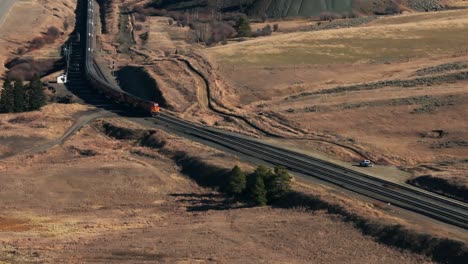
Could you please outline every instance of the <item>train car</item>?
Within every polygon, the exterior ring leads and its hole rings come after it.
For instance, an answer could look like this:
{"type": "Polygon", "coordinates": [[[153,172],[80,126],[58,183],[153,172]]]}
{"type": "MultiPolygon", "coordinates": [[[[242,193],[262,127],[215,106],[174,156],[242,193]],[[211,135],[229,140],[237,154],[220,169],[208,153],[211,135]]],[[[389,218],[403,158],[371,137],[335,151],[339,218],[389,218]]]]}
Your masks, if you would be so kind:
{"type": "Polygon", "coordinates": [[[89,80],[94,88],[109,99],[117,103],[126,105],[130,107],[135,109],[136,111],[141,112],[147,115],[154,115],[160,113],[160,107],[157,103],[149,101],[142,99],[120,90],[113,88],[110,84],[98,77],[93,74],[92,70],[90,70],[87,75],[89,80]]]}

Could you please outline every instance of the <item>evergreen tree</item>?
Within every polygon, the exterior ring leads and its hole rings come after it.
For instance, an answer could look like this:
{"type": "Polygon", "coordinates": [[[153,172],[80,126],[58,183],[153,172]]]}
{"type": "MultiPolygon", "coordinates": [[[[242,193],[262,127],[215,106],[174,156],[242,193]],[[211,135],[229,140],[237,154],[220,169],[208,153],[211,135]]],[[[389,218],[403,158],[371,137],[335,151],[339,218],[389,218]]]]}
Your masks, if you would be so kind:
{"type": "Polygon", "coordinates": [[[239,37],[249,37],[251,34],[251,28],[249,19],[245,16],[240,16],[238,22],[237,20],[236,29],[239,37]]]}
{"type": "Polygon", "coordinates": [[[250,190],[251,199],[256,205],[261,206],[265,206],[267,203],[267,193],[265,189],[265,185],[263,177],[259,175],[254,174],[253,177],[253,183],[251,191],[250,190]]]}
{"type": "Polygon", "coordinates": [[[46,104],[46,98],[42,84],[39,76],[35,75],[31,81],[29,85],[29,93],[28,104],[29,102],[28,110],[37,110],[39,109],[46,104]]]}
{"type": "Polygon", "coordinates": [[[258,166],[254,173],[249,176],[247,184],[247,197],[253,202],[257,205],[261,206],[266,205],[267,201],[267,196],[266,198],[267,192],[265,186],[265,181],[269,178],[271,174],[271,170],[264,166],[258,166]]]}
{"type": "Polygon", "coordinates": [[[8,79],[4,82],[3,89],[0,99],[0,111],[6,113],[15,111],[14,110],[14,89],[9,79],[8,79]]]}
{"type": "Polygon", "coordinates": [[[291,189],[291,180],[292,178],[286,170],[285,168],[281,167],[276,167],[272,176],[268,177],[266,182],[267,196],[269,203],[276,201],[283,196],[288,193],[291,189]]]}
{"type": "Polygon", "coordinates": [[[239,196],[245,190],[246,186],[246,176],[244,172],[237,166],[235,166],[231,171],[229,176],[229,180],[227,188],[228,193],[234,196],[239,196]]]}
{"type": "Polygon", "coordinates": [[[13,95],[14,103],[14,112],[22,112],[26,110],[27,106],[26,107],[25,92],[24,86],[21,80],[16,80],[14,84],[14,93],[13,91],[14,97],[13,95]]]}

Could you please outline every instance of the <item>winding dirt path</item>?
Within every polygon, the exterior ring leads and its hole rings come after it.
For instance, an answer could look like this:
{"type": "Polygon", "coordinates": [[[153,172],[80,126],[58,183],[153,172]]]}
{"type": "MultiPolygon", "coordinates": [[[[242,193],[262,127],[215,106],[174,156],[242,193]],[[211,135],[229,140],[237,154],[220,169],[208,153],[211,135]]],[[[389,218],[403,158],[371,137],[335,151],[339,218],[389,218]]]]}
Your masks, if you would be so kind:
{"type": "Polygon", "coordinates": [[[197,94],[198,100],[200,107],[221,116],[235,118],[241,121],[250,127],[254,129],[264,135],[276,138],[295,140],[307,140],[321,142],[337,146],[352,152],[362,157],[367,159],[369,158],[368,154],[363,151],[348,145],[343,144],[334,141],[330,139],[323,139],[315,137],[305,136],[300,136],[294,137],[277,134],[271,132],[259,127],[253,123],[247,118],[243,116],[225,111],[220,110],[213,106],[211,98],[211,91],[209,82],[205,76],[198,70],[193,66],[189,60],[182,58],[176,58],[180,61],[185,63],[188,69],[193,75],[197,84],[197,94]]]}
{"type": "Polygon", "coordinates": [[[110,117],[115,116],[115,114],[101,109],[96,110],[88,111],[76,119],[73,125],[69,128],[58,138],[54,140],[50,141],[38,146],[35,146],[29,149],[23,151],[19,151],[3,157],[1,160],[5,160],[13,157],[19,155],[30,155],[46,151],[56,146],[63,144],[85,126],[95,120],[99,118],[110,117]]]}

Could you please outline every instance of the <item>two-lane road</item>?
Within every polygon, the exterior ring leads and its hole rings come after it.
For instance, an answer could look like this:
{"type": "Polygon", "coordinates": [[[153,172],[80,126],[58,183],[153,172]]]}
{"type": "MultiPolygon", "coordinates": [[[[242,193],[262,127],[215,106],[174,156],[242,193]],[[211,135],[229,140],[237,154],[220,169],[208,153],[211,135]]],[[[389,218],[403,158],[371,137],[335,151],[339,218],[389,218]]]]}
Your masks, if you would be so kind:
{"type": "Polygon", "coordinates": [[[6,18],[11,8],[16,1],[17,0],[1,0],[0,3],[0,27],[6,18]]]}

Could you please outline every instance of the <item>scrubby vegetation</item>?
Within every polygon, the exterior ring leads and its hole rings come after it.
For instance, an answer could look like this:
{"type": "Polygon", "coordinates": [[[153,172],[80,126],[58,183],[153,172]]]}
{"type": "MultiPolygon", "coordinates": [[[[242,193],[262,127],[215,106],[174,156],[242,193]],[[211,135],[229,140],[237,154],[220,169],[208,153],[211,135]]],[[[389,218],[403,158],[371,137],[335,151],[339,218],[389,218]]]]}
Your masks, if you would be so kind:
{"type": "Polygon", "coordinates": [[[465,186],[448,181],[444,179],[440,178],[433,177],[429,175],[425,175],[409,180],[408,183],[422,188],[427,190],[441,194],[450,197],[460,200],[464,202],[468,202],[468,190],[465,186]]]}
{"type": "Polygon", "coordinates": [[[325,211],[339,217],[344,221],[350,223],[364,234],[372,237],[380,243],[427,256],[438,262],[447,263],[462,263],[468,256],[468,250],[462,242],[415,232],[400,225],[390,225],[377,222],[351,212],[342,206],[325,201],[319,197],[309,194],[305,194],[295,190],[291,190],[291,178],[283,168],[270,169],[260,165],[253,173],[248,174],[244,172],[237,166],[230,170],[193,156],[184,151],[173,149],[164,139],[158,136],[158,132],[149,130],[124,128],[108,123],[103,123],[103,132],[107,135],[120,139],[134,140],[143,146],[158,149],[160,153],[171,158],[180,168],[182,173],[190,177],[199,184],[203,186],[217,189],[227,194],[232,199],[229,201],[244,201],[254,205],[262,205],[269,204],[276,207],[287,208],[304,208],[311,211],[325,211]]]}
{"type": "Polygon", "coordinates": [[[34,76],[43,76],[55,70],[60,67],[61,61],[57,61],[53,59],[42,59],[38,60],[31,58],[15,58],[4,65],[9,69],[6,77],[11,80],[16,80],[31,81],[34,76]]]}
{"type": "Polygon", "coordinates": [[[133,11],[135,20],[141,22],[146,21],[146,16],[166,16],[171,18],[168,21],[169,24],[181,27],[189,27],[192,32],[191,41],[204,43],[208,45],[211,45],[219,43],[225,43],[228,39],[236,37],[248,37],[252,36],[252,32],[249,19],[245,14],[239,13],[204,12],[193,12],[169,11],[162,9],[155,8],[151,5],[147,6],[136,6],[133,11]]]}
{"type": "Polygon", "coordinates": [[[4,82],[3,89],[0,96],[0,112],[7,113],[16,112],[33,111],[39,109],[46,104],[46,98],[42,84],[39,77],[35,76],[29,84],[25,86],[22,81],[18,80],[12,81],[8,79],[4,82]]]}
{"type": "Polygon", "coordinates": [[[35,39],[31,40],[27,49],[30,51],[36,50],[41,48],[47,44],[51,44],[55,42],[55,41],[61,34],[60,30],[53,26],[52,26],[47,29],[47,30],[42,36],[34,38],[35,39]]]}
{"type": "Polygon", "coordinates": [[[364,234],[373,237],[381,243],[391,246],[431,257],[435,261],[443,263],[463,263],[468,257],[468,250],[462,242],[415,232],[397,224],[393,225],[384,224],[369,220],[361,216],[351,213],[343,207],[338,205],[326,202],[317,197],[297,192],[290,192],[289,194],[275,204],[275,205],[286,208],[306,208],[313,211],[324,210],[330,213],[341,216],[344,221],[351,223],[364,234]]]}
{"type": "Polygon", "coordinates": [[[233,197],[237,199],[246,201],[256,205],[263,206],[267,204],[271,204],[283,197],[291,190],[291,177],[284,168],[280,168],[270,169],[260,165],[255,171],[247,176],[238,166],[235,166],[228,175],[227,179],[227,183],[225,187],[221,186],[220,190],[224,190],[233,197]]]}

